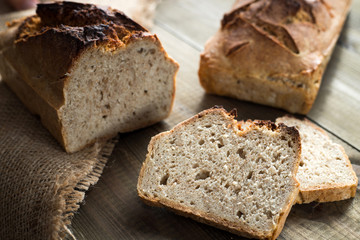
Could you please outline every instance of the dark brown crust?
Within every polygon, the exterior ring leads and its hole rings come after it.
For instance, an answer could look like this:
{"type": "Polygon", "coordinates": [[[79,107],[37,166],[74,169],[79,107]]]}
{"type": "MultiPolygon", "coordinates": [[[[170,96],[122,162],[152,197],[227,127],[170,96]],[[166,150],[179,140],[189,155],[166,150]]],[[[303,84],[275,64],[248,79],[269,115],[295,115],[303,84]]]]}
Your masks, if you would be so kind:
{"type": "Polygon", "coordinates": [[[55,27],[61,25],[77,26],[78,27],[92,25],[96,25],[112,23],[122,26],[132,31],[142,31],[147,32],[147,30],[143,27],[129,18],[122,12],[114,9],[106,8],[101,8],[95,5],[90,4],[86,4],[64,1],[66,2],[59,2],[47,4],[38,4],[37,7],[36,13],[47,26],[51,26],[55,27]]]}
{"type": "MultiPolygon", "coordinates": [[[[189,119],[182,122],[169,131],[160,133],[152,138],[148,147],[148,153],[146,159],[143,163],[138,179],[137,190],[139,197],[147,204],[151,206],[164,207],[180,215],[191,218],[195,220],[233,233],[242,236],[250,238],[271,239],[276,239],[280,233],[284,225],[286,219],[290,211],[292,206],[295,202],[299,192],[299,183],[295,180],[295,175],[299,165],[300,159],[301,145],[299,133],[295,128],[291,128],[284,125],[277,125],[270,121],[255,120],[253,123],[260,128],[265,127],[272,131],[278,131],[283,132],[286,137],[290,135],[294,145],[295,143],[297,159],[294,166],[293,172],[294,190],[287,200],[288,204],[283,208],[278,219],[277,225],[269,235],[264,233],[255,231],[245,227],[240,229],[238,226],[233,226],[222,219],[219,219],[206,213],[196,212],[173,201],[168,201],[165,199],[160,199],[157,197],[152,197],[145,195],[140,188],[141,183],[145,173],[145,169],[148,159],[156,141],[165,135],[167,135],[177,130],[180,126],[189,124],[208,114],[212,114],[216,112],[223,114],[229,117],[229,121],[233,121],[232,126],[236,128],[240,122],[234,121],[234,115],[228,112],[222,106],[214,106],[214,107],[203,111],[194,116],[189,119]]],[[[239,131],[243,131],[240,127],[239,131]]]]}
{"type": "MultiPolygon", "coordinates": [[[[64,95],[68,85],[68,76],[71,75],[72,69],[84,51],[94,48],[100,48],[106,51],[115,51],[128,46],[138,41],[145,41],[152,42],[168,61],[172,62],[176,68],[173,79],[174,84],[170,109],[174,101],[175,87],[175,80],[178,64],[168,56],[157,37],[119,11],[108,8],[100,8],[94,5],[77,3],[63,2],[64,3],[38,4],[37,15],[26,18],[11,25],[5,34],[11,34],[10,40],[0,41],[0,48],[4,47],[3,55],[6,62],[21,80],[32,89],[29,93],[21,99],[27,99],[34,91],[38,104],[26,104],[34,113],[39,114],[44,124],[68,152],[73,152],[81,149],[70,150],[63,129],[60,109],[65,103],[64,95]],[[49,109],[55,110],[51,119],[44,113],[49,109]]],[[[152,124],[164,118],[160,118],[148,123],[152,124]]],[[[103,137],[109,138],[117,134],[116,133],[103,137]]],[[[19,91],[16,86],[12,89],[16,92],[19,91]]]]}
{"type": "Polygon", "coordinates": [[[114,42],[113,45],[120,41],[125,42],[131,36],[135,36],[142,37],[143,33],[148,33],[146,29],[129,18],[122,12],[110,8],[106,9],[102,9],[94,5],[69,2],[55,2],[57,3],[43,4],[38,4],[36,12],[37,13],[37,17],[33,16],[26,19],[19,29],[16,40],[18,41],[25,41],[30,37],[35,37],[43,34],[48,31],[59,34],[65,34],[70,38],[74,38],[84,46],[86,46],[101,42],[114,42]],[[38,17],[40,17],[40,22],[33,19],[38,17]],[[28,24],[34,21],[38,23],[32,24],[28,24]]]}

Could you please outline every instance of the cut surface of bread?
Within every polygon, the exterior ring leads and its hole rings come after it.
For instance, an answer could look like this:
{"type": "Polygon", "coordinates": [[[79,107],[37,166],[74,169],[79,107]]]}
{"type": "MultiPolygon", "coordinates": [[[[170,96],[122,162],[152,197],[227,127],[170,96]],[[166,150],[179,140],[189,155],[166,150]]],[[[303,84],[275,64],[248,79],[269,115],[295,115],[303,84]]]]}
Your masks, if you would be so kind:
{"type": "Polygon", "coordinates": [[[1,42],[0,51],[1,58],[0,71],[3,79],[33,113],[40,115],[43,123],[68,152],[75,152],[101,138],[111,138],[119,132],[127,132],[153,124],[167,117],[171,110],[175,92],[175,76],[179,65],[166,54],[158,38],[117,10],[99,8],[94,5],[66,2],[58,2],[49,4],[39,4],[35,15],[12,24],[5,34],[7,40],[1,42]],[[11,80],[15,76],[17,80],[11,80]]]}
{"type": "Polygon", "coordinates": [[[197,220],[240,235],[248,237],[274,239],[280,234],[285,220],[298,193],[298,183],[294,177],[299,163],[301,147],[298,133],[295,129],[263,121],[236,122],[233,116],[220,107],[206,110],[176,126],[171,130],[153,137],[148,147],[148,153],[140,173],[137,187],[139,196],[151,205],[167,207],[182,215],[191,217],[197,220]]]}
{"type": "Polygon", "coordinates": [[[300,134],[302,148],[300,165],[296,177],[300,184],[300,192],[296,203],[308,203],[313,201],[322,202],[326,202],[337,201],[347,199],[355,196],[358,180],[350,162],[342,146],[332,141],[324,130],[318,127],[307,119],[301,120],[290,116],[287,116],[276,119],[276,123],[283,123],[288,126],[292,126],[297,128],[300,134]]]}

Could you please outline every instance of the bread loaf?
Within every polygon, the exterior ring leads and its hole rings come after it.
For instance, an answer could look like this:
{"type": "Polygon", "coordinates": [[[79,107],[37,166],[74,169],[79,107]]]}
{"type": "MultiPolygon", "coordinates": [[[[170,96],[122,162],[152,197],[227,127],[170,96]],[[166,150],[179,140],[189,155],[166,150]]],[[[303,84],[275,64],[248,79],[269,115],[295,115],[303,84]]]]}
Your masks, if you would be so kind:
{"type": "Polygon", "coordinates": [[[351,0],[316,0],[312,1],[300,0],[237,0],[230,12],[224,15],[219,31],[206,44],[205,49],[201,56],[199,73],[200,83],[208,93],[216,94],[267,105],[284,109],[292,113],[306,114],[312,106],[316,98],[324,71],[333,50],[350,7],[351,0]]]}
{"type": "Polygon", "coordinates": [[[67,152],[75,152],[101,138],[111,138],[119,132],[127,132],[153,124],[167,117],[172,107],[175,89],[175,76],[179,65],[168,56],[157,37],[119,11],[112,9],[99,8],[94,5],[66,2],[49,4],[38,4],[36,15],[11,24],[6,32],[2,32],[2,40],[0,44],[0,71],[2,78],[32,112],[39,115],[44,125],[65,148],[67,152]]]}
{"type": "Polygon", "coordinates": [[[276,123],[283,123],[288,126],[292,126],[297,128],[300,134],[302,148],[300,165],[296,177],[300,184],[300,192],[296,203],[308,203],[313,201],[322,202],[326,202],[337,201],[347,199],[355,196],[358,180],[356,175],[352,168],[351,164],[342,146],[331,141],[326,132],[306,119],[302,120],[291,117],[283,117],[276,119],[276,123]]]}
{"type": "Polygon", "coordinates": [[[214,109],[206,110],[174,127],[171,131],[162,133],[152,138],[148,148],[148,153],[141,169],[137,187],[139,196],[151,205],[166,207],[182,215],[191,217],[197,220],[246,237],[266,239],[275,239],[280,233],[289,212],[298,194],[298,182],[294,179],[300,159],[300,140],[298,132],[293,128],[264,121],[256,121],[238,122],[234,120],[234,116],[223,109],[214,109]]]}

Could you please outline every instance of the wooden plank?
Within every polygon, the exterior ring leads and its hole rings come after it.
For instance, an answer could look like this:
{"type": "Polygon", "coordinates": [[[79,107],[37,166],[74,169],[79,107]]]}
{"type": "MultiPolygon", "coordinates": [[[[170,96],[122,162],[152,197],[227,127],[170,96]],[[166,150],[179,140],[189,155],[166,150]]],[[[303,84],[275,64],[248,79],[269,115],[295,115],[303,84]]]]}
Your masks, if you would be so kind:
{"type": "Polygon", "coordinates": [[[217,31],[220,26],[220,21],[224,13],[229,10],[234,2],[234,0],[214,0],[210,1],[202,0],[165,0],[158,6],[155,23],[178,37],[197,49],[202,50],[204,45],[207,40],[211,36],[217,31]]]}
{"type": "Polygon", "coordinates": [[[307,116],[316,122],[339,137],[345,140],[358,149],[360,149],[360,93],[360,82],[356,81],[360,75],[359,63],[360,59],[359,55],[349,50],[339,46],[337,46],[334,52],[331,60],[324,75],[322,84],[313,107],[307,116]]]}
{"type": "MultiPolygon", "coordinates": [[[[323,83],[314,106],[308,116],[314,121],[353,146],[357,149],[360,149],[360,126],[358,123],[360,120],[360,90],[360,81],[356,81],[360,75],[360,68],[358,67],[360,60],[360,55],[356,52],[360,45],[360,0],[355,0],[341,39],[342,46],[337,46],[325,74],[323,83]]],[[[233,1],[224,1],[226,4],[216,0],[212,1],[201,0],[197,1],[187,0],[164,0],[163,4],[160,5],[156,16],[156,23],[172,33],[178,38],[186,42],[198,50],[202,50],[204,44],[209,37],[218,29],[220,20],[223,14],[228,11],[233,1]]]]}
{"type": "MultiPolygon", "coordinates": [[[[102,176],[100,181],[87,195],[85,205],[81,207],[78,213],[73,220],[72,229],[77,239],[244,239],[237,236],[174,214],[164,209],[149,207],[142,203],[137,195],[136,188],[138,174],[147,152],[147,145],[151,137],[160,132],[168,130],[181,121],[214,104],[221,104],[228,108],[237,107],[239,111],[239,118],[269,118],[273,119],[285,112],[263,106],[205,94],[197,80],[197,65],[193,63],[199,61],[199,52],[163,29],[155,26],[154,30],[170,55],[177,59],[181,66],[177,81],[177,90],[174,108],[169,118],[151,127],[126,134],[122,134],[108,165],[102,176]]],[[[356,239],[360,237],[360,219],[360,193],[354,199],[335,203],[296,205],[291,212],[279,239],[295,239],[328,238],[332,236],[336,238],[356,239]],[[353,229],[349,233],[342,231],[350,227],[353,229]]],[[[360,153],[347,145],[354,159],[360,160],[360,153]]]]}

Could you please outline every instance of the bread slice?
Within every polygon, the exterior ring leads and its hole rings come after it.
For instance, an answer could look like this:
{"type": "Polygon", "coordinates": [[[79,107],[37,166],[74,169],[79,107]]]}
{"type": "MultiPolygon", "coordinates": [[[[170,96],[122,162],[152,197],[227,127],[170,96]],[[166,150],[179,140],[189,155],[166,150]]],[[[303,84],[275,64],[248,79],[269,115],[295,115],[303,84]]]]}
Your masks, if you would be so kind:
{"type": "Polygon", "coordinates": [[[308,203],[313,201],[322,202],[326,202],[337,201],[347,199],[355,196],[358,180],[350,162],[342,146],[331,141],[326,132],[306,119],[302,120],[286,116],[276,119],[276,123],[283,123],[289,126],[293,126],[297,128],[300,134],[301,138],[302,149],[300,165],[296,177],[300,184],[300,192],[296,203],[308,203]]]}
{"type": "Polygon", "coordinates": [[[119,11],[112,9],[99,8],[94,5],[66,2],[58,2],[49,4],[39,4],[35,15],[13,24],[2,36],[0,42],[0,72],[3,79],[33,113],[40,115],[43,123],[68,152],[75,152],[101,138],[111,138],[119,132],[127,132],[153,124],[167,117],[171,110],[175,91],[175,76],[179,65],[168,56],[157,37],[119,11]]]}
{"type": "Polygon", "coordinates": [[[151,205],[167,207],[181,215],[188,216],[194,219],[243,236],[256,238],[275,239],[280,233],[289,212],[298,194],[298,183],[294,177],[299,164],[301,148],[299,134],[295,129],[265,121],[257,121],[237,122],[232,114],[221,108],[214,108],[206,110],[176,126],[170,131],[159,134],[151,139],[148,149],[148,153],[139,176],[137,188],[139,196],[151,205]]]}

